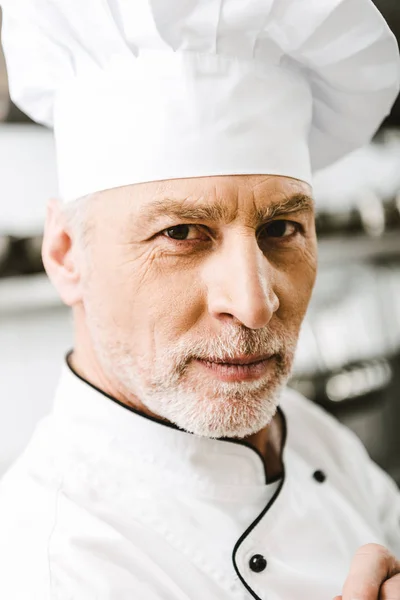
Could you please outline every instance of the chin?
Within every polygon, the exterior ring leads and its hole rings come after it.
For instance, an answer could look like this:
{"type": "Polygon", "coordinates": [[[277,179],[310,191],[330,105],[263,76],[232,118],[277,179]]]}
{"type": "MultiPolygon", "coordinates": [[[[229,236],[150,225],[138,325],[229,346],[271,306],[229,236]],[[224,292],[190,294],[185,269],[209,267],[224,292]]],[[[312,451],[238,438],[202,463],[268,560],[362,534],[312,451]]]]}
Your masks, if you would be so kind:
{"type": "Polygon", "coordinates": [[[214,439],[227,438],[234,438],[239,439],[246,438],[258,433],[263,429],[269,425],[273,418],[272,415],[268,420],[264,420],[251,425],[252,424],[239,424],[235,426],[223,426],[218,428],[210,427],[204,427],[196,428],[190,432],[201,437],[205,437],[214,439]]]}
{"type": "Polygon", "coordinates": [[[217,403],[215,398],[196,402],[177,403],[172,406],[163,405],[163,416],[180,428],[200,437],[215,438],[244,438],[259,432],[271,422],[276,413],[279,403],[280,394],[276,393],[273,397],[263,398],[248,397],[240,400],[236,399],[231,401],[225,398],[217,403]]]}

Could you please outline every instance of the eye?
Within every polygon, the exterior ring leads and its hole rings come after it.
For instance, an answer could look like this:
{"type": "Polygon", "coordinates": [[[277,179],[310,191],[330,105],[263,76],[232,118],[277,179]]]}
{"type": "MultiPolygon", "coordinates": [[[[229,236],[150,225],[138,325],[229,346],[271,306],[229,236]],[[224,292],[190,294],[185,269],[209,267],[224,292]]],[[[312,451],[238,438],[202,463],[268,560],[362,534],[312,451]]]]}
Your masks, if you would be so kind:
{"type": "MultiPolygon", "coordinates": [[[[179,224],[181,225],[174,226],[164,230],[161,234],[170,239],[177,241],[192,241],[187,239],[191,229],[195,229],[195,225],[179,224]]],[[[191,238],[195,240],[199,238],[191,238]]]]}
{"type": "Polygon", "coordinates": [[[263,235],[274,238],[288,238],[292,237],[296,234],[301,230],[301,224],[290,221],[284,220],[277,220],[271,222],[263,228],[263,235]]]}

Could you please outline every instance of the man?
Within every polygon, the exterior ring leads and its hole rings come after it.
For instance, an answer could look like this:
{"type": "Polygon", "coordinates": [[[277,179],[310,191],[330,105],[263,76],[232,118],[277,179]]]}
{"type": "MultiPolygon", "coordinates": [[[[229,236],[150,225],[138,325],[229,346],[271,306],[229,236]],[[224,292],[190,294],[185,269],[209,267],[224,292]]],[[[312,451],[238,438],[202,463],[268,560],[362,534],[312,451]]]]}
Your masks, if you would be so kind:
{"type": "Polygon", "coordinates": [[[368,141],[390,108],[399,90],[399,55],[393,36],[369,0],[283,0],[272,2],[110,2],[67,0],[4,1],[6,56],[13,99],[36,120],[55,128],[62,204],[49,203],[42,254],[47,273],[74,315],[75,343],[63,372],[52,414],[40,423],[26,451],[5,476],[0,487],[0,596],[10,599],[93,599],[188,600],[220,599],[323,600],[343,592],[343,600],[387,600],[399,597],[400,497],[394,482],[372,462],[355,436],[317,407],[286,387],[298,335],[315,280],[317,261],[311,173],[368,141]]]}

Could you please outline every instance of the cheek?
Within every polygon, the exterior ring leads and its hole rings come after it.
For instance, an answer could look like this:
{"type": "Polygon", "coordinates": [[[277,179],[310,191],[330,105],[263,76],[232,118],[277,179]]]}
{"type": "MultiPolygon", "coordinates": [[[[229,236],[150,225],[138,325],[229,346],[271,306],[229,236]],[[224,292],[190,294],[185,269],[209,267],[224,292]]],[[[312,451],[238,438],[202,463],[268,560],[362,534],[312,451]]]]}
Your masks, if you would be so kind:
{"type": "Polygon", "coordinates": [[[204,294],[198,269],[182,269],[161,271],[157,280],[147,291],[156,301],[152,301],[153,316],[158,336],[162,336],[166,340],[173,341],[188,333],[204,315],[204,294]]]}
{"type": "Polygon", "coordinates": [[[139,336],[144,345],[151,344],[159,345],[168,340],[174,340],[178,336],[188,331],[200,316],[199,299],[201,295],[198,280],[192,269],[172,268],[157,255],[142,252],[134,254],[123,247],[106,248],[102,246],[95,257],[88,279],[84,299],[87,309],[88,318],[94,315],[97,321],[101,319],[103,325],[118,339],[132,339],[133,335],[137,343],[139,336]]]}
{"type": "MultiPolygon", "coordinates": [[[[135,261],[128,260],[113,246],[102,245],[92,249],[91,257],[83,283],[83,301],[88,320],[94,320],[105,329],[113,330],[118,338],[132,333],[132,329],[143,316],[138,313],[141,303],[143,312],[143,305],[142,292],[143,288],[140,270],[135,267],[135,261]]],[[[144,306],[148,307],[149,302],[144,306]]]]}
{"type": "Polygon", "coordinates": [[[317,259],[316,252],[304,252],[298,253],[297,257],[288,262],[284,269],[278,271],[276,280],[277,284],[275,289],[280,301],[280,306],[278,311],[278,315],[281,319],[299,326],[303,319],[309,303],[316,278],[317,268],[317,259]]]}

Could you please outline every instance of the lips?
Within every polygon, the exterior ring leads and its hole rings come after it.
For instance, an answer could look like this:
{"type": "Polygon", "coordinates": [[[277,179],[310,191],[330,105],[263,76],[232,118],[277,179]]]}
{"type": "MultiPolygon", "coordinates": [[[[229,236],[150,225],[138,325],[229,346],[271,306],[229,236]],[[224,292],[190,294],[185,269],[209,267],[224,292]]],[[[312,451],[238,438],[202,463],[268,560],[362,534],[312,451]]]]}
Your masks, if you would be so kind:
{"type": "Polygon", "coordinates": [[[205,360],[201,359],[196,361],[205,372],[210,376],[226,382],[249,382],[258,379],[265,378],[271,370],[271,365],[274,355],[255,355],[243,357],[226,358],[226,362],[221,362],[220,357],[217,361],[214,357],[209,357],[213,360],[205,360]]]}
{"type": "Polygon", "coordinates": [[[211,358],[203,359],[205,362],[209,362],[217,364],[238,365],[246,365],[260,362],[271,358],[273,354],[267,354],[263,355],[256,355],[246,356],[232,357],[228,357],[224,360],[211,358]]]}

